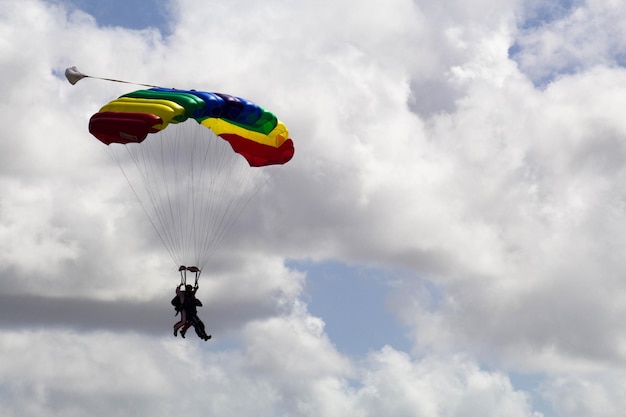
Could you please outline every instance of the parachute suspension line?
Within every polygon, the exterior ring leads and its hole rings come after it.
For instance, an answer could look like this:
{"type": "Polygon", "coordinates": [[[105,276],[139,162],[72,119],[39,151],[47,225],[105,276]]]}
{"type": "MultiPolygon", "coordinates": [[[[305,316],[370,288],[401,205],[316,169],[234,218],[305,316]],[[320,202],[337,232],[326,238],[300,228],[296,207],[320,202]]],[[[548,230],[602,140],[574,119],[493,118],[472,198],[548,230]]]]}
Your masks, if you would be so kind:
{"type": "Polygon", "coordinates": [[[186,227],[182,240],[191,241],[191,247],[195,252],[195,264],[202,267],[206,263],[207,257],[205,246],[202,242],[211,239],[215,234],[216,225],[211,216],[214,212],[221,199],[216,193],[213,185],[215,178],[223,174],[223,168],[219,164],[220,152],[215,147],[221,140],[207,130],[200,129],[192,124],[180,126],[181,131],[184,131],[185,140],[188,151],[181,160],[181,164],[187,169],[188,178],[179,179],[179,184],[186,184],[186,216],[187,222],[183,222],[186,227]]]}
{"type": "Polygon", "coordinates": [[[176,239],[172,234],[173,228],[167,226],[172,223],[170,216],[174,213],[168,198],[170,194],[168,190],[169,184],[164,183],[162,172],[158,172],[158,167],[163,163],[162,150],[162,141],[157,140],[161,138],[150,138],[154,140],[150,147],[137,145],[131,147],[126,144],[130,156],[135,164],[142,183],[144,184],[145,196],[139,198],[143,203],[143,199],[147,199],[150,203],[150,207],[153,211],[152,215],[146,210],[152,224],[156,226],[157,232],[164,244],[168,249],[175,263],[178,263],[176,257],[177,249],[175,245],[176,239]],[[168,204],[166,207],[162,202],[168,200],[168,204]],[[157,225],[161,225],[160,229],[157,225]]]}
{"type": "MultiPolygon", "coordinates": [[[[260,185],[256,185],[254,190],[246,198],[241,200],[232,211],[228,211],[229,215],[228,214],[227,225],[222,230],[222,232],[218,238],[214,242],[214,250],[219,246],[230,230],[234,225],[239,217],[245,210],[248,205],[253,199],[270,180],[278,171],[283,166],[278,164],[275,169],[260,185]]],[[[249,169],[253,170],[267,170],[268,167],[257,167],[249,169]]]]}
{"type": "Polygon", "coordinates": [[[153,195],[158,196],[153,202],[155,213],[159,218],[163,231],[167,234],[170,248],[177,256],[176,263],[180,264],[183,260],[188,260],[190,249],[187,243],[190,230],[188,218],[190,208],[188,203],[189,193],[184,184],[189,182],[185,175],[188,168],[186,157],[186,138],[178,130],[170,128],[166,134],[151,139],[157,140],[158,147],[154,150],[157,155],[148,155],[146,159],[147,163],[146,172],[149,167],[151,172],[146,179],[148,181],[152,180],[153,195]]]}
{"type": "MultiPolygon", "coordinates": [[[[212,196],[212,201],[202,202],[205,214],[201,219],[209,223],[212,234],[205,234],[198,243],[198,252],[206,255],[203,264],[209,261],[251,198],[250,194],[250,187],[254,187],[253,178],[262,171],[250,167],[242,156],[234,153],[229,145],[219,138],[215,137],[210,143],[212,148],[206,148],[206,158],[211,158],[212,164],[203,163],[198,165],[202,171],[211,166],[215,166],[219,175],[211,174],[208,187],[213,191],[207,196],[212,196]]],[[[201,177],[207,176],[202,172],[201,177]]]]}
{"type": "Polygon", "coordinates": [[[180,224],[185,226],[179,240],[187,242],[186,248],[194,253],[185,254],[185,258],[193,256],[194,265],[202,266],[202,252],[198,244],[202,236],[210,234],[210,229],[203,220],[206,219],[207,201],[206,179],[203,173],[203,168],[207,161],[207,151],[202,152],[203,147],[207,147],[205,142],[214,138],[204,137],[197,132],[198,125],[195,130],[185,126],[181,126],[181,133],[178,140],[185,140],[188,151],[181,155],[181,164],[185,169],[185,175],[177,180],[179,184],[184,184],[186,190],[180,197],[187,197],[184,201],[184,214],[182,211],[180,224]]]}
{"type": "Polygon", "coordinates": [[[179,270],[181,277],[181,285],[185,286],[186,284],[186,272],[187,270],[185,266],[181,266],[180,265],[179,270]]]}
{"type": "Polygon", "coordinates": [[[195,273],[195,280],[194,287],[198,288],[198,283],[201,272],[201,270],[197,270],[195,273]]]}
{"type": "Polygon", "coordinates": [[[210,135],[203,137],[199,134],[193,135],[192,150],[189,156],[189,163],[191,167],[189,186],[189,191],[191,211],[191,228],[189,237],[193,242],[196,253],[196,257],[195,261],[197,265],[204,266],[206,256],[210,256],[205,251],[201,242],[205,239],[210,239],[214,233],[210,219],[211,207],[216,203],[210,199],[212,187],[211,179],[220,173],[218,166],[211,166],[207,167],[211,162],[215,163],[215,153],[210,151],[214,141],[219,139],[210,135]],[[210,175],[211,169],[215,174],[210,175]]]}
{"type": "Polygon", "coordinates": [[[172,138],[164,136],[159,138],[164,146],[161,147],[160,152],[161,161],[159,166],[163,167],[163,172],[161,173],[162,181],[168,188],[166,193],[169,218],[169,222],[166,227],[172,234],[172,244],[175,248],[175,252],[180,256],[179,262],[188,258],[188,252],[185,244],[185,238],[187,231],[184,227],[184,222],[186,206],[183,196],[187,195],[181,188],[184,180],[184,173],[180,171],[179,162],[181,151],[179,145],[183,139],[178,131],[172,131],[172,138]],[[167,169],[171,164],[171,172],[167,169]]]}
{"type": "Polygon", "coordinates": [[[163,232],[167,237],[167,245],[176,256],[175,261],[177,265],[185,260],[189,261],[189,246],[187,242],[189,234],[189,221],[186,221],[190,208],[187,200],[189,196],[186,174],[188,170],[188,162],[185,156],[188,150],[185,135],[181,134],[178,128],[169,128],[166,132],[147,138],[143,145],[144,156],[141,162],[140,171],[147,173],[142,178],[148,186],[152,207],[163,232]]]}
{"type": "MultiPolygon", "coordinates": [[[[196,187],[196,181],[202,181],[202,174],[197,180],[196,170],[196,166],[193,159],[197,152],[201,151],[201,149],[197,149],[196,138],[194,134],[191,152],[188,159],[188,163],[191,167],[191,177],[188,186],[188,194],[191,200],[191,238],[193,241],[196,252],[194,261],[196,265],[201,265],[200,260],[200,251],[197,243],[202,232],[208,228],[204,227],[198,227],[198,222],[207,215],[204,212],[198,213],[198,209],[204,206],[200,203],[197,202],[202,200],[202,195],[197,196],[197,193],[202,193],[200,187],[196,187]],[[199,213],[199,219],[197,216],[199,213]]],[[[202,157],[203,162],[206,162],[206,153],[203,159],[202,157]]],[[[205,165],[202,163],[201,167],[205,165]]],[[[196,285],[197,283],[197,276],[196,278],[196,285]]]]}
{"type": "MultiPolygon", "coordinates": [[[[219,246],[236,220],[242,212],[242,202],[243,196],[233,199],[229,199],[224,196],[225,201],[228,201],[226,209],[219,213],[215,213],[220,217],[214,220],[219,225],[216,229],[220,232],[215,236],[214,236],[211,243],[209,243],[210,249],[208,249],[208,253],[213,253],[219,246]]],[[[233,183],[232,192],[242,195],[240,192],[249,181],[254,168],[248,168],[237,178],[233,178],[233,183]]],[[[228,172],[228,177],[234,177],[231,166],[228,172]]],[[[226,193],[227,189],[222,192],[226,193]]]]}
{"type": "Polygon", "coordinates": [[[149,138],[149,147],[145,144],[109,145],[110,154],[119,166],[142,208],[173,261],[178,265],[187,256],[183,246],[185,230],[181,229],[182,220],[185,215],[182,211],[185,204],[175,201],[184,193],[177,189],[181,175],[178,169],[171,169],[171,166],[177,167],[177,163],[172,163],[178,156],[176,143],[159,136],[149,138]],[[122,147],[126,152],[127,156],[133,161],[135,170],[130,168],[120,154],[122,147]],[[144,187],[137,187],[142,183],[144,187]]]}
{"type": "Polygon", "coordinates": [[[168,132],[171,136],[160,136],[160,141],[164,145],[161,149],[161,162],[157,165],[163,169],[159,176],[153,178],[161,178],[162,187],[166,188],[165,196],[167,200],[167,207],[164,203],[164,209],[169,215],[163,227],[170,232],[172,241],[171,243],[179,257],[178,262],[189,261],[190,248],[187,242],[190,230],[188,218],[190,208],[188,202],[189,197],[187,172],[189,168],[186,157],[187,151],[186,137],[177,129],[172,129],[168,132]]]}
{"type": "Polygon", "coordinates": [[[232,180],[239,155],[234,154],[230,148],[221,138],[213,137],[206,149],[204,157],[205,163],[200,164],[201,177],[209,176],[208,188],[212,191],[204,197],[208,200],[200,203],[204,209],[202,220],[206,228],[211,228],[211,235],[206,234],[198,240],[199,252],[207,255],[204,262],[208,262],[217,248],[217,243],[220,239],[221,232],[224,228],[222,220],[229,208],[227,204],[236,198],[239,188],[232,180]],[[214,165],[213,169],[205,162],[210,160],[214,165]],[[209,169],[215,170],[216,174],[206,173],[209,169]]]}
{"type": "MultiPolygon", "coordinates": [[[[147,216],[154,230],[166,249],[169,253],[170,257],[175,261],[176,258],[174,253],[171,251],[170,247],[167,243],[167,238],[164,236],[155,222],[148,209],[144,202],[140,196],[134,184],[129,177],[129,174],[123,164],[119,154],[112,148],[109,148],[109,156],[116,162],[123,174],[133,193],[139,202],[142,209],[147,216]]],[[[120,148],[120,145],[115,147],[120,148]]],[[[129,153],[130,156],[130,150],[129,153]]]]}
{"type": "Polygon", "coordinates": [[[213,218],[211,221],[216,225],[214,228],[216,234],[212,236],[206,236],[202,243],[200,253],[208,253],[207,262],[220,245],[227,235],[230,230],[236,223],[238,219],[253,199],[264,187],[278,171],[283,165],[279,165],[270,167],[250,167],[244,162],[242,156],[236,155],[234,156],[245,165],[245,169],[240,173],[236,173],[232,163],[226,161],[226,166],[219,169],[226,169],[228,181],[232,186],[231,191],[239,196],[235,198],[228,198],[225,187],[221,187],[222,191],[220,198],[224,198],[228,203],[226,208],[220,211],[218,210],[213,211],[213,218]],[[260,184],[255,183],[255,179],[269,171],[270,172],[260,184]]]}
{"type": "MultiPolygon", "coordinates": [[[[200,270],[205,267],[254,196],[259,193],[281,165],[270,167],[250,167],[245,158],[234,152],[229,143],[214,134],[208,129],[189,122],[169,125],[166,130],[150,135],[141,143],[109,144],[110,153],[120,168],[151,224],[176,266],[193,264],[200,270]]],[[[181,280],[186,278],[181,270],[181,280]]]]}

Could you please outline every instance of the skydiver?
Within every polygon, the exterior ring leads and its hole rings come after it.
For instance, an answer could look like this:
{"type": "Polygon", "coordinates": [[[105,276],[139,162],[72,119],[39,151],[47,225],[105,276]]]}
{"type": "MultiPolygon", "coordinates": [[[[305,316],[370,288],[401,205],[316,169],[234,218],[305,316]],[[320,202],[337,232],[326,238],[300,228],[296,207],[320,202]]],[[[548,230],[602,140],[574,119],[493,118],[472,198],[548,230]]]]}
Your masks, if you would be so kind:
{"type": "MultiPolygon", "coordinates": [[[[181,289],[185,284],[181,284],[175,288],[176,296],[172,299],[172,303],[175,307],[176,312],[181,315],[180,320],[173,325],[174,332],[174,336],[177,336],[178,330],[182,327],[187,323],[187,318],[186,309],[183,307],[185,303],[185,291],[181,291],[181,289]]],[[[181,334],[184,338],[184,331],[187,330],[183,328],[181,334]]]]}
{"type": "Polygon", "coordinates": [[[183,324],[179,325],[179,321],[175,326],[175,336],[178,329],[182,326],[181,335],[184,339],[187,330],[192,325],[198,337],[206,341],[211,339],[211,335],[207,335],[204,324],[197,314],[197,307],[203,306],[202,305],[201,301],[194,296],[198,289],[198,284],[194,287],[188,284],[185,287],[185,288],[181,314],[181,322],[183,319],[182,314],[184,314],[184,320],[183,324]]]}

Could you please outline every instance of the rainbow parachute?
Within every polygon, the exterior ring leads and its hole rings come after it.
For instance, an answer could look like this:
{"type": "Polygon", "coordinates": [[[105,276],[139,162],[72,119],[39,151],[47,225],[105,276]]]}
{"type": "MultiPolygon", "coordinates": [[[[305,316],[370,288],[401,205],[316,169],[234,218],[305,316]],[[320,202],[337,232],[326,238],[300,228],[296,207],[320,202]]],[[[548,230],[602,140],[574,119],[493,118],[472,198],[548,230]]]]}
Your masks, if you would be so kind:
{"type": "MultiPolygon", "coordinates": [[[[287,129],[272,113],[245,99],[224,94],[190,90],[181,90],[156,87],[128,93],[106,104],[90,119],[89,130],[97,139],[106,144],[106,148],[120,167],[154,228],[176,265],[192,265],[201,269],[205,266],[241,213],[273,175],[275,170],[293,158],[294,146],[287,129]],[[197,123],[181,123],[193,118],[197,123]]],[[[86,77],[73,68],[69,68],[70,82],[86,77]],[[76,73],[80,78],[72,77],[76,73]]],[[[257,205],[254,215],[261,216],[265,214],[264,206],[257,205]]],[[[262,227],[262,222],[258,225],[248,222],[248,228],[262,227]]],[[[270,190],[264,201],[270,201],[273,197],[270,190]]],[[[277,213],[267,212],[273,217],[277,213]]]]}
{"type": "Polygon", "coordinates": [[[148,134],[164,130],[171,123],[180,123],[192,118],[228,142],[234,151],[240,154],[254,167],[286,163],[293,157],[294,151],[293,141],[288,137],[288,129],[272,113],[245,99],[224,94],[191,90],[182,90],[162,88],[153,88],[128,93],[110,102],[93,115],[89,124],[89,130],[94,136],[107,145],[114,143],[127,144],[133,142],[139,143],[145,140],[148,134]]]}

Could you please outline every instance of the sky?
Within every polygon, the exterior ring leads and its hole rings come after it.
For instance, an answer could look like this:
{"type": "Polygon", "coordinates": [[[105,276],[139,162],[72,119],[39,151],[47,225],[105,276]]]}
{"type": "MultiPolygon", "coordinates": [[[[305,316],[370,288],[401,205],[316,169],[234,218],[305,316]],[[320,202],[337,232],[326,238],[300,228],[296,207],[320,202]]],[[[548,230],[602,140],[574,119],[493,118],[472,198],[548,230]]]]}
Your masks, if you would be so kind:
{"type": "Polygon", "coordinates": [[[626,284],[624,280],[626,240],[626,6],[614,0],[383,0],[253,1],[173,0],[165,1],[0,0],[0,126],[0,405],[6,417],[72,416],[188,416],[443,417],[621,417],[626,406],[626,284]],[[204,304],[199,312],[213,338],[206,343],[190,333],[185,339],[171,335],[175,312],[169,303],[180,275],[105,147],[88,133],[88,120],[105,103],[138,87],[92,79],[71,86],[62,73],[71,65],[90,75],[167,86],[222,92],[247,98],[274,112],[287,126],[296,148],[294,158],[274,175],[243,212],[203,271],[198,296],[204,304]]]}

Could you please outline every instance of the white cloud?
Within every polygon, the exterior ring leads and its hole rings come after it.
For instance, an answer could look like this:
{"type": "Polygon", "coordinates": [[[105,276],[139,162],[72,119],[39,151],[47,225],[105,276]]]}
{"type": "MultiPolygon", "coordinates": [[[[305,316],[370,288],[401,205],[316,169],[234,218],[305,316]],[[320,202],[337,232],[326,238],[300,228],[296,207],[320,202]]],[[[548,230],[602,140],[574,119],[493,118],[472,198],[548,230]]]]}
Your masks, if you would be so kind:
{"type": "MultiPolygon", "coordinates": [[[[10,0],[0,3],[0,88],[6,100],[0,101],[0,274],[4,300],[14,298],[33,308],[13,325],[4,317],[0,345],[0,395],[7,415],[112,415],[116,409],[150,415],[313,415],[536,416],[530,394],[514,389],[506,372],[534,372],[546,377],[541,390],[557,411],[569,415],[620,416],[619,375],[609,370],[623,364],[626,298],[622,296],[624,201],[625,72],[615,65],[622,37],[612,36],[607,47],[594,48],[608,39],[599,29],[617,21],[618,3],[589,2],[544,27],[517,31],[518,2],[472,1],[423,2],[395,1],[290,3],[284,1],[227,3],[180,0],[167,38],[157,31],[99,27],[94,18],[51,2],[10,0]],[[143,318],[139,305],[152,312],[168,302],[179,279],[119,173],[102,148],[86,131],[87,120],[102,104],[130,88],[88,79],[72,87],[60,75],[71,64],[87,73],[178,87],[221,91],[247,97],[276,112],[290,128],[297,155],[257,197],[257,208],[243,216],[201,279],[202,316],[215,337],[212,341],[161,339],[168,334],[173,317],[143,318]],[[409,326],[416,342],[413,352],[400,352],[388,347],[359,359],[340,354],[324,331],[325,317],[313,317],[301,300],[307,276],[284,266],[285,259],[330,259],[410,271],[394,280],[393,311],[409,326]],[[532,82],[574,63],[582,63],[575,74],[560,77],[539,91],[532,82]],[[522,47],[514,63],[507,54],[514,42],[522,47]]],[[[341,310],[351,315],[349,299],[341,310]]]]}
{"type": "Polygon", "coordinates": [[[246,350],[225,350],[213,352],[200,342],[182,344],[177,340],[147,338],[131,334],[96,333],[84,335],[56,332],[33,332],[5,333],[0,342],[0,349],[5,360],[1,366],[3,376],[4,411],[7,416],[44,416],[52,412],[69,416],[89,414],[100,415],[113,412],[131,413],[140,410],[159,417],[182,411],[190,415],[262,416],[283,415],[328,416],[352,415],[372,417],[391,411],[396,415],[485,416],[533,416],[525,394],[514,391],[504,374],[483,372],[472,362],[461,357],[414,360],[407,355],[387,347],[375,353],[357,367],[337,354],[324,336],[318,319],[303,316],[304,311],[296,309],[294,314],[249,326],[245,332],[246,350]]]}
{"type": "MultiPolygon", "coordinates": [[[[450,241],[451,247],[463,248],[453,255],[460,263],[456,282],[443,284],[448,295],[446,313],[440,319],[453,321],[452,334],[463,334],[480,345],[487,338],[504,336],[518,346],[529,343],[535,347],[527,353],[538,358],[536,351],[556,349],[558,353],[600,359],[604,357],[621,358],[624,353],[614,339],[621,331],[615,320],[623,315],[623,300],[615,293],[622,267],[614,252],[623,222],[621,175],[623,121],[613,110],[622,102],[624,73],[620,70],[598,70],[555,83],[539,95],[526,84],[510,80],[504,88],[493,86],[486,91],[478,91],[456,114],[440,118],[436,137],[456,141],[461,151],[450,154],[456,168],[477,186],[464,185],[463,181],[447,184],[446,189],[457,186],[462,204],[455,228],[467,239],[450,241]],[[615,301],[607,305],[607,297],[615,301]]],[[[502,347],[500,340],[492,345],[502,347]]]]}
{"type": "Polygon", "coordinates": [[[624,374],[617,371],[600,374],[587,374],[577,375],[567,374],[556,377],[542,386],[542,394],[554,404],[558,413],[574,417],[591,415],[598,416],[618,416],[624,405],[624,398],[620,388],[624,383],[624,374]]]}

